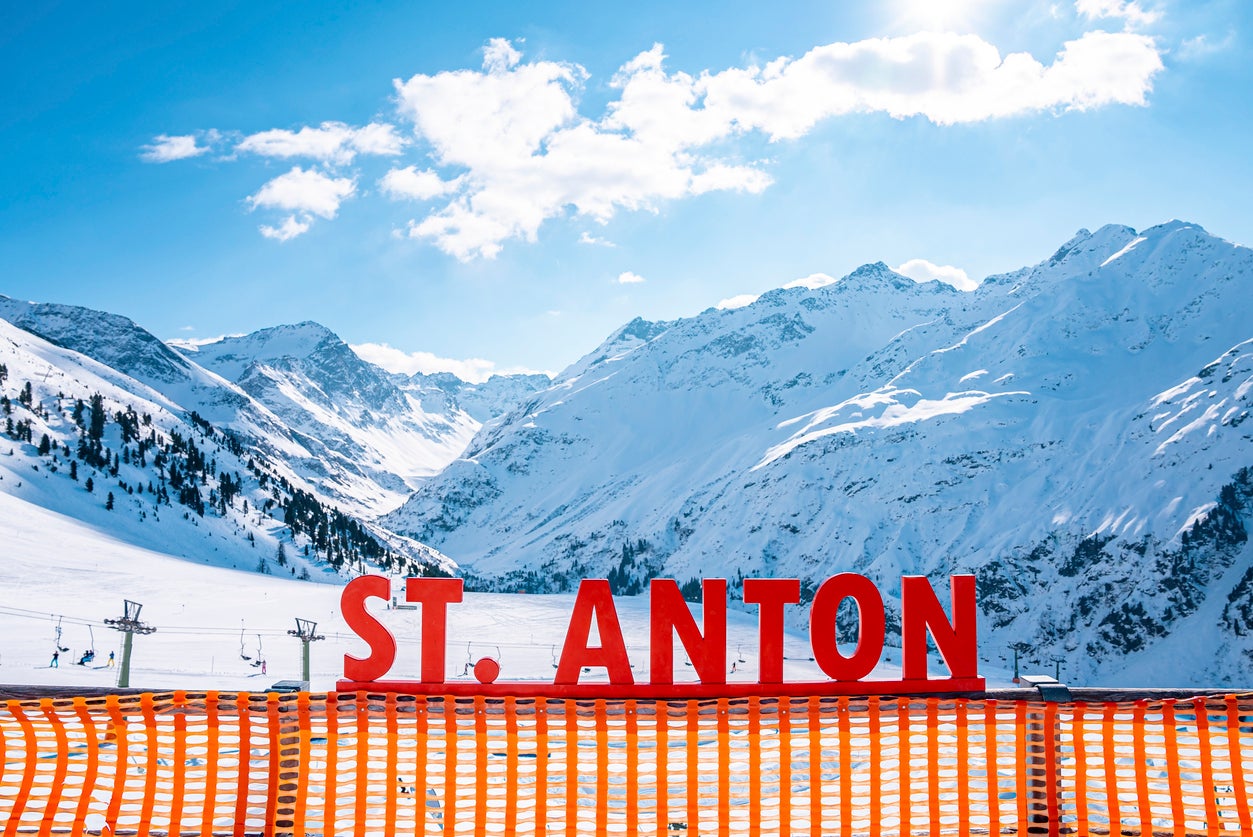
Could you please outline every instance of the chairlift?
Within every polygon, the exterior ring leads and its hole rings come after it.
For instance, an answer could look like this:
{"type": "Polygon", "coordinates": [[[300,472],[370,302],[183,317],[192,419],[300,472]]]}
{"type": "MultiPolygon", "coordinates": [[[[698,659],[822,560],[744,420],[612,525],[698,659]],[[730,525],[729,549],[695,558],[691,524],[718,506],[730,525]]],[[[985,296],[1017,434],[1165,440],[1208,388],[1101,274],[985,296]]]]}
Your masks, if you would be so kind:
{"type": "Polygon", "coordinates": [[[263,668],[265,664],[260,633],[256,634],[257,640],[257,645],[256,658],[251,663],[252,667],[257,668],[263,668]]]}
{"type": "Polygon", "coordinates": [[[241,621],[240,647],[239,654],[241,659],[247,662],[251,662],[253,658],[245,653],[244,638],[244,628],[241,621]]]}
{"type": "Polygon", "coordinates": [[[556,669],[559,667],[558,660],[554,644],[551,650],[552,664],[552,668],[556,669]]]}
{"type": "Polygon", "coordinates": [[[737,645],[737,661],[740,665],[746,663],[746,659],[743,657],[742,650],[742,643],[737,645]]]}
{"type": "Polygon", "coordinates": [[[90,624],[88,626],[90,641],[89,649],[83,652],[76,664],[85,666],[88,662],[93,662],[95,657],[94,640],[94,632],[90,624]]]}
{"type": "Polygon", "coordinates": [[[473,663],[471,651],[471,643],[467,641],[466,658],[461,676],[468,676],[473,668],[473,663]]]}
{"type": "Polygon", "coordinates": [[[70,649],[68,647],[61,644],[62,638],[62,632],[61,621],[63,617],[58,617],[57,624],[55,630],[55,634],[54,647],[61,653],[68,653],[70,649]]]}

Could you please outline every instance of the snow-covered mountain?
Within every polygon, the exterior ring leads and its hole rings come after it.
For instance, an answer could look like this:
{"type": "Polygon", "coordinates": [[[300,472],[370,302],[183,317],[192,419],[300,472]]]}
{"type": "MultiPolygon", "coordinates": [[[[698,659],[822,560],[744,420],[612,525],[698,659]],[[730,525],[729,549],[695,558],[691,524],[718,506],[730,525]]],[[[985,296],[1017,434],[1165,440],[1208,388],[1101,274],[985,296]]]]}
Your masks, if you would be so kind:
{"type": "Polygon", "coordinates": [[[23,302],[0,296],[0,401],[4,424],[0,462],[0,491],[80,520],[124,542],[212,565],[336,580],[344,573],[367,565],[409,571],[454,571],[452,562],[424,545],[372,523],[373,512],[399,504],[410,491],[403,480],[434,471],[459,452],[479,424],[446,393],[428,386],[443,406],[438,414],[422,408],[420,388],[404,380],[398,388],[387,373],[361,360],[329,330],[310,322],[210,344],[193,353],[177,352],[125,317],[73,306],[23,302]]]}
{"type": "Polygon", "coordinates": [[[184,356],[230,381],[273,412],[309,453],[299,462],[302,470],[316,480],[324,474],[324,489],[366,514],[373,514],[399,506],[421,478],[437,472],[462,451],[481,423],[438,389],[399,385],[383,370],[359,358],[345,342],[320,324],[306,322],[269,328],[241,337],[226,337],[208,344],[175,346],[184,356]]]}
{"type": "Polygon", "coordinates": [[[549,381],[543,376],[500,376],[476,387],[449,375],[430,382],[393,375],[359,358],[340,338],[316,322],[279,326],[210,343],[167,345],[126,317],[75,306],[17,301],[0,295],[0,318],[55,344],[79,352],[165,396],[170,402],[236,434],[293,478],[309,483],[317,492],[352,514],[371,517],[402,504],[419,480],[436,472],[459,454],[482,423],[549,381]]]}
{"type": "Polygon", "coordinates": [[[403,390],[419,392],[425,406],[427,399],[450,401],[480,424],[499,416],[526,399],[533,393],[549,387],[552,383],[547,375],[536,373],[496,374],[479,383],[466,382],[449,372],[428,374],[419,373],[411,376],[394,376],[403,390]]]}
{"type": "Polygon", "coordinates": [[[975,572],[979,579],[983,656],[1000,665],[1014,642],[1030,643],[1029,659],[1061,658],[1063,675],[1078,682],[1244,683],[1253,657],[1253,551],[1245,530],[1253,519],[1253,421],[1253,251],[1218,239],[1193,224],[1173,222],[1140,232],[1119,225],[1081,232],[1036,266],[988,278],[973,293],[913,282],[876,263],[825,287],[776,289],[742,309],[714,310],[671,323],[632,322],[557,378],[553,386],[480,431],[464,454],[382,521],[453,556],[481,585],[503,589],[567,590],[581,577],[607,575],[621,591],[637,590],[650,576],[799,576],[806,588],[841,569],[866,573],[889,592],[903,573],[975,572]]]}
{"type": "MultiPolygon", "coordinates": [[[[144,383],[69,348],[52,343],[0,319],[0,408],[5,426],[0,441],[0,492],[74,519],[98,531],[103,540],[119,541],[212,566],[288,575],[309,580],[338,580],[340,571],[368,564],[420,570],[452,570],[452,562],[425,546],[350,517],[318,497],[316,489],[246,445],[236,433],[217,427],[194,409],[190,411],[144,383]]],[[[54,575],[60,558],[51,548],[45,557],[54,575]]],[[[4,526],[5,537],[12,536],[14,520],[4,526]]]]}

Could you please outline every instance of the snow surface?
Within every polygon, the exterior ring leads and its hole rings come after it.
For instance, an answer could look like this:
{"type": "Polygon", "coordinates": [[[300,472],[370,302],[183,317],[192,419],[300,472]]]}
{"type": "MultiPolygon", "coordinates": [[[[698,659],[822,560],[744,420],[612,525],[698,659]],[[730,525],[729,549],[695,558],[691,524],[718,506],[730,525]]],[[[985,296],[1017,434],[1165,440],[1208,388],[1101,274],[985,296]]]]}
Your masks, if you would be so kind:
{"type": "MultiPolygon", "coordinates": [[[[311,688],[329,691],[342,675],[343,654],[365,655],[369,649],[348,630],[339,613],[340,586],[308,583],[196,563],[126,543],[109,532],[0,492],[0,518],[5,521],[4,589],[0,596],[0,683],[106,687],[115,685],[118,671],[105,666],[110,650],[121,656],[122,635],[103,625],[103,619],[121,616],[124,598],[142,603],[141,619],[159,630],[135,637],[130,685],[155,689],[232,689],[262,691],[280,679],[300,679],[300,642],[287,634],[296,617],[317,621],[317,632],[327,638],[311,646],[311,688]],[[49,668],[59,619],[65,648],[57,668],[49,668]],[[85,666],[72,664],[86,648],[95,646],[95,663],[85,666]],[[242,658],[241,654],[266,660],[265,674],[242,658]]],[[[552,680],[554,655],[561,652],[574,595],[467,594],[464,602],[449,607],[446,659],[448,680],[473,681],[464,668],[466,660],[490,656],[502,662],[501,680],[552,680]]],[[[386,610],[374,599],[372,609],[398,638],[398,656],[390,677],[414,680],[420,667],[420,610],[386,610]]],[[[754,682],[758,674],[756,617],[732,611],[728,616],[728,662],[737,662],[728,682],[754,682]]],[[[647,598],[619,597],[615,602],[638,681],[647,679],[647,598]]],[[[807,681],[826,679],[809,658],[807,637],[790,631],[785,642],[784,680],[807,681]]],[[[899,665],[885,661],[870,676],[877,679],[899,679],[899,665]]],[[[678,649],[675,678],[679,683],[695,679],[678,649]]],[[[606,680],[602,668],[582,676],[588,683],[606,680]]],[[[1004,672],[992,670],[992,682],[1004,685],[1004,672]]],[[[885,656],[900,660],[894,648],[885,656]]]]}

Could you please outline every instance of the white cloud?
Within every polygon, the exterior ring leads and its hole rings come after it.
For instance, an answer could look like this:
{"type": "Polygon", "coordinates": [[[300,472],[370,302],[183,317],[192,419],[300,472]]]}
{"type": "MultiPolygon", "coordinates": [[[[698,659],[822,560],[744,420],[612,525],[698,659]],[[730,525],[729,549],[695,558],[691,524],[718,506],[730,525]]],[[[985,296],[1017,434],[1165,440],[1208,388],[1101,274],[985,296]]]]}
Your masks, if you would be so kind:
{"type": "MultiPolygon", "coordinates": [[[[143,147],[140,158],[146,162],[163,163],[200,156],[207,153],[211,150],[209,146],[202,146],[197,144],[197,139],[195,135],[174,136],[162,134],[156,136],[151,144],[143,147]]],[[[217,132],[212,132],[215,137],[217,132]]]]}
{"type": "Polygon", "coordinates": [[[643,283],[647,280],[645,278],[631,271],[625,271],[620,273],[616,280],[618,284],[636,284],[643,283]]]}
{"type": "Polygon", "coordinates": [[[971,279],[963,269],[948,265],[937,265],[927,260],[915,258],[907,261],[898,267],[894,268],[894,271],[915,281],[921,283],[935,280],[950,285],[959,290],[970,291],[978,287],[979,283],[971,279]]]}
{"type": "Polygon", "coordinates": [[[1236,43],[1236,35],[1234,30],[1228,30],[1227,34],[1221,40],[1213,40],[1203,34],[1182,41],[1176,53],[1179,59],[1186,61],[1195,61],[1217,53],[1223,52],[1231,48],[1236,43]]]}
{"type": "Polygon", "coordinates": [[[532,370],[520,368],[498,369],[493,361],[477,358],[460,360],[440,357],[428,352],[404,352],[385,343],[365,343],[351,346],[352,350],[361,358],[390,372],[408,375],[447,372],[471,383],[482,383],[495,374],[533,374],[532,370]]]}
{"type": "Polygon", "coordinates": [[[808,276],[799,278],[784,284],[782,288],[794,288],[801,287],[813,290],[835,283],[838,279],[827,274],[823,273],[815,273],[808,276]]]}
{"type": "Polygon", "coordinates": [[[1137,0],[1076,0],[1075,7],[1079,14],[1090,20],[1116,18],[1124,20],[1128,26],[1137,27],[1150,25],[1161,18],[1161,11],[1143,9],[1137,0]]]}
{"type": "Polygon", "coordinates": [[[924,33],[896,38],[880,38],[816,47],[797,60],[779,59],[764,66],[703,76],[705,109],[720,113],[740,130],[759,129],[774,140],[802,137],[823,119],[858,112],[884,112],[896,118],[920,116],[940,125],[982,121],[1057,109],[1085,109],[1112,104],[1144,104],[1153,76],[1163,68],[1154,41],[1143,35],[1094,31],[1065,44],[1051,65],[1043,65],[1026,52],[1002,56],[996,47],[974,35],[924,33]]]}
{"type": "Polygon", "coordinates": [[[259,191],[247,199],[252,209],[261,208],[274,208],[292,212],[308,213],[327,219],[334,218],[342,201],[354,194],[356,187],[355,181],[348,178],[333,178],[315,170],[305,170],[298,166],[262,185],[259,191]]]}
{"type": "Polygon", "coordinates": [[[259,229],[263,236],[283,242],[290,240],[308,231],[311,225],[311,219],[307,216],[303,216],[299,219],[294,215],[289,215],[279,227],[261,225],[259,229]]]}
{"type": "Polygon", "coordinates": [[[350,141],[351,146],[358,152],[365,155],[386,156],[396,156],[402,153],[407,141],[397,133],[395,126],[385,123],[371,123],[363,127],[356,129],[350,141]]]}
{"type": "Polygon", "coordinates": [[[400,154],[406,142],[391,124],[374,123],[358,128],[339,122],[328,121],[315,128],[306,126],[296,131],[272,129],[247,136],[236,145],[236,151],[278,158],[306,158],[337,165],[350,164],[358,153],[371,155],[392,156],[400,154]]]}
{"type": "Polygon", "coordinates": [[[715,307],[720,310],[730,310],[745,307],[755,302],[759,297],[759,295],[751,294],[740,294],[721,300],[715,307]]]}
{"type": "Polygon", "coordinates": [[[568,211],[604,222],[621,210],[657,210],[662,202],[713,191],[761,192],[773,182],[761,163],[729,159],[724,140],[754,130],[774,140],[801,138],[823,119],[851,113],[881,111],[898,118],[921,116],[941,126],[1060,109],[1082,110],[1112,104],[1144,104],[1154,75],[1163,68],[1153,39],[1138,34],[1096,32],[1068,42],[1047,67],[1025,52],[1006,55],[977,36],[934,33],[819,46],[797,59],[781,58],[759,66],[693,74],[666,72],[660,44],[626,62],[610,83],[619,93],[599,122],[579,115],[575,102],[588,73],[580,66],[544,60],[526,63],[510,43],[497,39],[488,44],[482,71],[450,71],[395,81],[399,111],[430,146],[434,163],[463,173],[465,191],[407,227],[409,236],[428,239],[460,260],[495,256],[507,239],[535,240],[541,224],[568,211]]]}
{"type": "MultiPolygon", "coordinates": [[[[244,337],[246,333],[222,334],[214,337],[204,337],[200,338],[184,337],[168,339],[164,341],[169,346],[189,351],[199,351],[199,347],[219,342],[227,338],[244,337]]],[[[179,331],[195,331],[194,326],[182,326],[179,331]]]]}
{"type": "Polygon", "coordinates": [[[613,242],[606,239],[597,237],[590,235],[587,231],[583,231],[577,241],[582,244],[595,245],[611,248],[618,246],[613,242]]]}
{"type": "Polygon", "coordinates": [[[391,169],[379,182],[380,188],[392,199],[428,200],[455,192],[460,185],[461,177],[447,182],[435,172],[429,169],[418,171],[414,165],[399,169],[391,169]]]}
{"type": "MultiPolygon", "coordinates": [[[[437,202],[404,226],[404,235],[428,241],[458,259],[492,258],[511,240],[535,241],[544,222],[567,214],[606,223],[620,211],[659,211],[667,202],[714,192],[760,193],[772,184],[768,159],[744,159],[736,138],[754,132],[774,141],[800,139],[826,119],[876,111],[899,119],[918,117],[943,125],[1122,104],[1142,106],[1163,63],[1154,38],[1132,32],[1089,31],[1066,43],[1047,65],[1026,52],[1006,54],[978,36],[936,32],[816,46],[799,57],[781,57],[761,64],[692,73],[666,70],[664,48],[658,43],[626,62],[608,82],[611,98],[601,115],[581,115],[577,101],[590,74],[578,64],[542,59],[526,61],[517,44],[497,37],[484,47],[482,69],[446,71],[394,80],[396,113],[412,128],[413,138],[402,137],[394,125],[379,120],[358,128],[335,120],[293,130],[275,129],[244,136],[234,150],[274,158],[306,158],[324,168],[350,166],[359,154],[398,156],[411,144],[422,150],[420,164],[392,168],[378,183],[388,197],[437,202]]],[[[342,200],[355,193],[357,173],[346,179],[298,168],[266,184],[247,200],[252,204],[331,218],[342,200]]],[[[1116,16],[1130,25],[1156,19],[1135,0],[1079,0],[1076,7],[1085,18],[1116,16]]],[[[143,156],[157,162],[206,153],[194,138],[160,135],[143,156]]],[[[276,238],[306,222],[298,219],[268,229],[276,238]]],[[[580,242],[598,242],[585,232],[580,242]]]]}
{"type": "Polygon", "coordinates": [[[502,72],[517,65],[521,59],[521,53],[513,47],[509,40],[502,38],[492,38],[484,49],[484,67],[493,72],[502,72]]]}

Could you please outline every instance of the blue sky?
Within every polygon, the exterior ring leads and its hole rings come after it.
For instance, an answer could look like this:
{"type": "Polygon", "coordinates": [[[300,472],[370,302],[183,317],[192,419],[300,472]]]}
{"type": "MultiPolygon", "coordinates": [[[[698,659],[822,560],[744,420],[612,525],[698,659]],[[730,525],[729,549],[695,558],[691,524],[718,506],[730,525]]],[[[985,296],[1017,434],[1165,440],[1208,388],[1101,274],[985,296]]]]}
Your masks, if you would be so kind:
{"type": "Polygon", "coordinates": [[[1063,0],[1013,3],[990,0],[885,0],[873,3],[634,4],[626,11],[589,4],[266,3],[42,4],[4,10],[0,47],[6,90],[0,114],[0,294],[84,305],[127,315],[163,338],[201,339],[310,318],[396,369],[452,369],[468,375],[519,368],[559,371],[633,316],[667,320],[818,273],[837,277],[870,260],[884,262],[973,280],[1042,259],[1077,229],[1115,222],[1142,228],[1177,216],[1239,243],[1253,243],[1251,4],[1237,0],[1063,0]]]}

